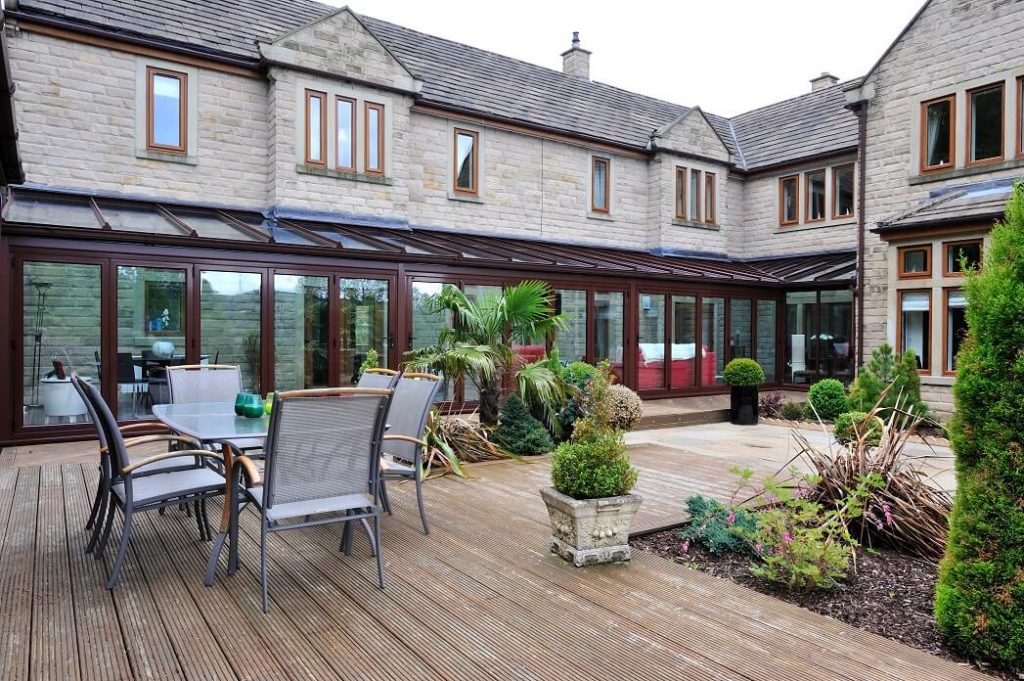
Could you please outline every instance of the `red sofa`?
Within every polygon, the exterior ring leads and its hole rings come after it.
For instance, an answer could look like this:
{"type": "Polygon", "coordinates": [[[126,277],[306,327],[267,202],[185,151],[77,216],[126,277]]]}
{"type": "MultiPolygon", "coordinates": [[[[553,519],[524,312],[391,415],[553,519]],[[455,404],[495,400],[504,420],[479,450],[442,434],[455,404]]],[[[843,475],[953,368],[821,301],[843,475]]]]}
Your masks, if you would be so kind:
{"type": "MultiPolygon", "coordinates": [[[[668,386],[664,385],[664,350],[662,345],[656,344],[662,350],[658,351],[650,344],[641,344],[637,351],[638,367],[638,391],[670,388],[683,388],[695,385],[693,357],[672,359],[668,386]],[[647,349],[650,357],[645,356],[644,345],[647,349]]],[[[716,353],[702,345],[701,380],[703,385],[715,385],[716,353]]],[[[678,353],[684,355],[692,354],[692,350],[678,353]]],[[[675,345],[674,350],[685,346],[675,345]]]]}

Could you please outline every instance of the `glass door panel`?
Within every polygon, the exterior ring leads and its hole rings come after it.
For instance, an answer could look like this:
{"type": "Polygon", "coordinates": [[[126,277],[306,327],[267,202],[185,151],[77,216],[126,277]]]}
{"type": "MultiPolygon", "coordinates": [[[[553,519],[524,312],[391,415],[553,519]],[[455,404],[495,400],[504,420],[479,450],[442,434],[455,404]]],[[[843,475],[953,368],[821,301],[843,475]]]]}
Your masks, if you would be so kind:
{"type": "Polygon", "coordinates": [[[261,316],[262,274],[249,272],[202,271],[200,275],[200,336],[201,360],[215,364],[236,365],[240,368],[243,390],[251,392],[261,392],[261,316]]]}
{"type": "Polygon", "coordinates": [[[723,373],[725,361],[725,299],[704,297],[702,301],[701,327],[702,331],[701,340],[704,360],[709,366],[703,370],[702,385],[713,385],[723,383],[723,373]],[[713,366],[713,374],[710,367],[713,366]]]}
{"type": "Polygon", "coordinates": [[[731,298],[730,303],[730,346],[729,359],[742,357],[747,358],[752,357],[752,302],[748,299],[731,298]]]}
{"type": "Polygon", "coordinates": [[[100,371],[101,287],[101,267],[97,265],[39,262],[25,262],[23,270],[23,333],[22,382],[23,426],[89,421],[86,408],[68,378],[73,370],[99,388],[100,371]],[[60,362],[65,378],[58,377],[55,362],[60,362]]]}
{"type": "MultiPolygon", "coordinates": [[[[452,318],[449,311],[432,312],[427,309],[427,304],[431,296],[437,295],[442,291],[444,284],[439,282],[413,281],[411,286],[412,296],[411,306],[412,326],[410,350],[414,350],[433,345],[437,343],[440,331],[444,327],[451,325],[452,318]]],[[[452,401],[454,393],[454,386],[446,379],[437,398],[442,401],[452,401]]]]}
{"type": "Polygon", "coordinates": [[[638,390],[655,390],[665,388],[665,366],[666,358],[665,335],[665,296],[661,294],[653,294],[641,293],[638,311],[638,327],[639,347],[637,352],[638,379],[637,384],[638,390]]]}
{"type": "Polygon", "coordinates": [[[757,300],[757,324],[756,357],[758,362],[762,367],[766,376],[766,382],[776,382],[776,311],[777,305],[775,301],[769,300],[757,300]]]}
{"type": "Polygon", "coordinates": [[[339,344],[339,370],[338,385],[355,385],[358,371],[370,350],[378,352],[379,366],[388,368],[388,343],[389,284],[388,280],[360,279],[341,279],[339,287],[340,302],[339,307],[339,328],[341,337],[339,344]]]}
{"type": "Polygon", "coordinates": [[[818,339],[817,351],[819,359],[818,371],[821,377],[837,378],[847,384],[852,380],[853,368],[852,344],[853,324],[853,293],[849,290],[826,290],[819,293],[821,310],[820,323],[821,327],[818,339]]]}
{"type": "Polygon", "coordinates": [[[594,333],[594,353],[595,363],[607,358],[619,380],[623,378],[623,348],[624,326],[623,292],[594,292],[594,312],[595,316],[594,333]]]}
{"type": "Polygon", "coordinates": [[[185,270],[122,265],[117,268],[117,344],[116,365],[118,389],[117,406],[119,420],[152,419],[151,406],[169,402],[166,367],[186,363],[187,319],[187,279],[185,270]]]}
{"type": "Polygon", "coordinates": [[[714,360],[710,357],[701,357],[698,363],[696,355],[696,297],[675,295],[672,299],[672,336],[670,348],[670,382],[673,389],[693,387],[696,383],[696,367],[709,367],[704,379],[705,383],[714,383],[714,360]]]}
{"type": "Polygon", "coordinates": [[[329,378],[328,362],[329,314],[329,282],[327,276],[312,276],[275,274],[274,280],[274,390],[302,389],[327,386],[329,378]]]}
{"type": "Polygon", "coordinates": [[[817,292],[810,292],[791,292],[786,294],[786,372],[785,381],[799,384],[813,383],[817,374],[817,358],[812,349],[817,337],[817,292]]]}
{"type": "Polygon", "coordinates": [[[557,343],[560,360],[564,363],[586,360],[587,298],[587,292],[583,290],[570,290],[560,289],[555,291],[555,306],[556,312],[566,317],[567,329],[555,332],[555,339],[557,343]]]}
{"type": "MultiPolygon", "coordinates": [[[[494,296],[502,294],[502,287],[493,285],[465,284],[463,290],[469,300],[475,303],[480,301],[485,296],[494,296]]],[[[467,378],[463,383],[463,402],[475,402],[479,400],[479,391],[477,386],[471,379],[467,378]]]]}

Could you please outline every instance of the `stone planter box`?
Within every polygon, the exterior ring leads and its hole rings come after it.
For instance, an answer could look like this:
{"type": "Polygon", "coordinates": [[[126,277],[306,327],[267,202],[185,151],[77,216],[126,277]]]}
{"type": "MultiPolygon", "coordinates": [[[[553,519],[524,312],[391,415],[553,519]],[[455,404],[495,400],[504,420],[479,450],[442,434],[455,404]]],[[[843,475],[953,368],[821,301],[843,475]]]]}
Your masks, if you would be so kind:
{"type": "Polygon", "coordinates": [[[632,494],[606,498],[586,500],[577,500],[560,493],[552,487],[546,487],[539,490],[547,507],[552,528],[550,550],[578,567],[606,563],[619,563],[630,561],[629,530],[632,520],[643,499],[638,495],[632,494]]]}

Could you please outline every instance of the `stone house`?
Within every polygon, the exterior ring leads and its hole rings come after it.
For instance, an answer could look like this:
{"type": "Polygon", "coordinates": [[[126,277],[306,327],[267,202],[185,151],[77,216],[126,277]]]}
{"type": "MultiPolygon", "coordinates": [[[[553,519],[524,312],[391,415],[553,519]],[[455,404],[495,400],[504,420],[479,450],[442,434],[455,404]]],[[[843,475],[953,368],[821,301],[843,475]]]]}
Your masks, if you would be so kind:
{"type": "MultiPolygon", "coordinates": [[[[524,277],[548,280],[570,325],[556,340],[562,360],[609,360],[622,380],[648,398],[721,392],[723,365],[732,357],[751,356],[764,367],[771,386],[804,386],[824,376],[850,380],[861,355],[885,339],[914,345],[921,327],[894,338],[896,306],[918,298],[889,283],[897,239],[920,245],[927,216],[978,201],[961,179],[982,172],[1010,178],[1015,160],[982,166],[964,162],[916,177],[912,105],[940,97],[908,67],[918,40],[934,39],[951,12],[963,14],[965,44],[989,20],[985,3],[930,2],[868,76],[842,84],[827,73],[813,80],[810,93],[731,118],[621,90],[589,79],[589,55],[575,35],[558,72],[309,0],[240,0],[227,12],[219,3],[20,0],[7,3],[5,26],[25,181],[13,183],[3,204],[0,255],[13,264],[0,273],[0,326],[10,329],[11,342],[0,345],[0,411],[18,416],[0,424],[0,442],[78,437],[88,428],[73,414],[52,414],[53,383],[43,381],[55,359],[97,380],[123,420],[143,419],[156,399],[160,363],[214,361],[240,364],[248,387],[261,390],[347,384],[371,348],[393,367],[405,351],[431,343],[445,319],[426,313],[422,300],[449,282],[478,297],[524,277]],[[864,295],[858,297],[857,261],[864,240],[864,295]],[[855,301],[863,306],[864,325],[855,325],[855,301]]],[[[959,108],[983,71],[935,55],[947,68],[936,86],[960,92],[959,108]]],[[[1018,86],[1010,49],[996,48],[1005,97],[1018,86]]],[[[452,384],[446,397],[457,407],[474,403],[474,386],[452,384]]],[[[544,353],[544,339],[522,339],[524,359],[544,353]]],[[[950,380],[928,364],[936,392],[950,380]]],[[[952,284],[929,280],[933,295],[952,284]]],[[[995,10],[1012,26],[1012,7],[995,10]]]]}

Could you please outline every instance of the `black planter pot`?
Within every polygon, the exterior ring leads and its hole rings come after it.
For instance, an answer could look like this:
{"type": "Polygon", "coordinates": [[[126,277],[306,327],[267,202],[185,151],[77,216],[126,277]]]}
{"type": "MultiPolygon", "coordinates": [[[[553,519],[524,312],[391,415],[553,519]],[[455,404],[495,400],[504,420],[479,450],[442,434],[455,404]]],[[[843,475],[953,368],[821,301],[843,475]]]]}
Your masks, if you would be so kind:
{"type": "Polygon", "coordinates": [[[736,425],[756,425],[758,421],[758,386],[731,386],[730,422],[736,425]]]}

